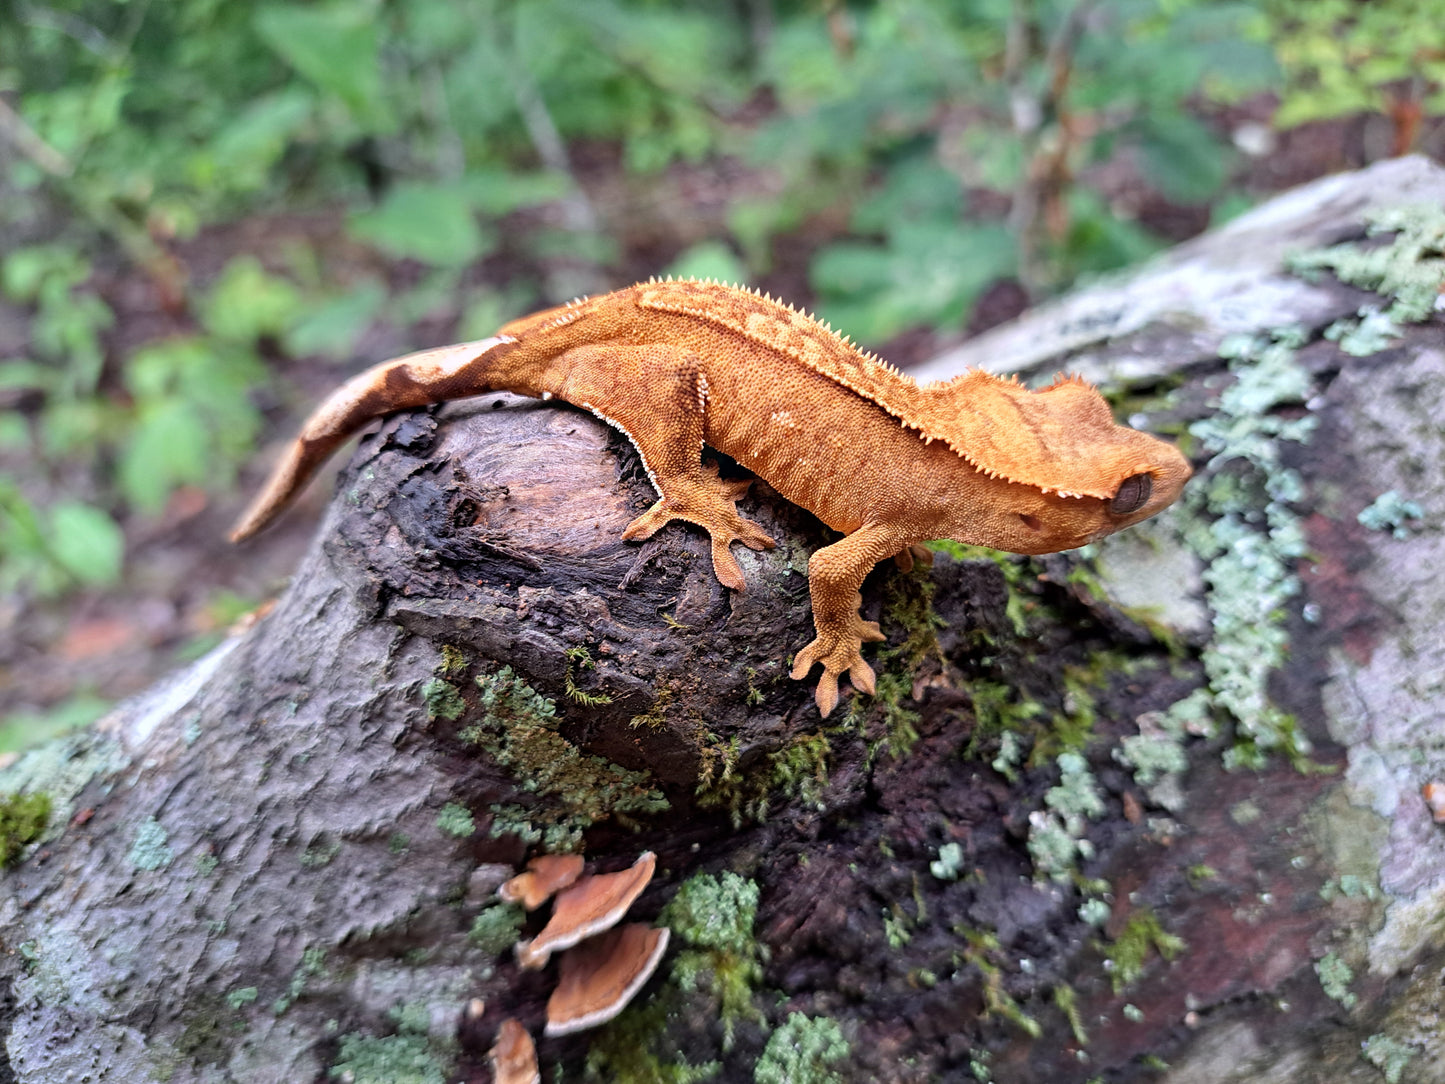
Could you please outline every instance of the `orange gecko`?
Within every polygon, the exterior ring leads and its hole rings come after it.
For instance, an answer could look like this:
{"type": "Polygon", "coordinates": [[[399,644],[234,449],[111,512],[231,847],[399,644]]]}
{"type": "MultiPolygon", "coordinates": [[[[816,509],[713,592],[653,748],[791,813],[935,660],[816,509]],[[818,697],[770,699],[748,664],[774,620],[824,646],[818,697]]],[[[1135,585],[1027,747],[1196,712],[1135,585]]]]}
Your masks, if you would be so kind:
{"type": "Polygon", "coordinates": [[[876,676],[861,654],[862,642],[883,640],[878,624],[861,618],[859,587],[876,562],[892,556],[911,566],[911,546],[942,537],[1030,555],[1078,547],[1148,518],[1175,501],[1192,470],[1169,443],[1115,423],[1105,400],[1080,378],[1062,378],[1039,392],[976,370],[946,381],[921,385],[801,311],[747,289],[696,280],[654,280],[512,321],[493,338],[420,352],[374,366],[341,386],[312,415],[230,537],[238,542],[261,529],[278,514],[335,448],[366,422],[388,412],[500,390],[576,404],[624,432],[636,447],[660,499],[622,532],[625,540],[647,539],[674,518],[697,524],[710,534],[713,569],[721,584],[741,592],[745,580],[729,546],[770,549],[776,542],[735,508],[750,482],[724,480],[700,455],[705,445],[723,452],[846,537],[815,552],[808,565],[816,637],[796,654],[791,677],[802,680],[817,663],[824,669],[814,695],[821,715],[837,706],[839,677],[846,672],[855,688],[872,694],[876,676]]]}

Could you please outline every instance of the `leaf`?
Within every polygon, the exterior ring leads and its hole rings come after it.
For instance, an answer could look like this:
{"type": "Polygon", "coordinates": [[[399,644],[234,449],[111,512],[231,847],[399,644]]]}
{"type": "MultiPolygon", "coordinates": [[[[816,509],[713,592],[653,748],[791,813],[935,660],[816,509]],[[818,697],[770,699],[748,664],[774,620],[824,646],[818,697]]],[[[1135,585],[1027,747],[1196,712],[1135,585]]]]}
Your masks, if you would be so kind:
{"type": "Polygon", "coordinates": [[[161,401],[143,412],[123,449],[118,467],[120,485],[128,501],[143,512],[154,514],[162,509],[173,489],[180,484],[203,485],[209,480],[208,458],[211,442],[205,419],[182,398],[170,398],[161,401]]]}
{"type": "Polygon", "coordinates": [[[462,186],[413,182],[394,186],[377,209],[353,216],[349,225],[353,235],[374,245],[388,254],[441,266],[462,266],[484,255],[491,247],[491,238],[484,235],[475,218],[470,200],[462,186]]]}
{"type": "Polygon", "coordinates": [[[338,359],[349,357],[357,340],[379,314],[386,300],[386,288],[377,281],[367,281],[348,292],[323,303],[296,321],[284,337],[285,350],[294,357],[317,355],[338,359]]]}
{"type": "Polygon", "coordinates": [[[1147,176],[1166,198],[1177,203],[1192,204],[1205,202],[1217,193],[1226,178],[1230,155],[1228,149],[1199,121],[1181,112],[1151,113],[1140,127],[1138,135],[1139,146],[1147,176]]]}
{"type": "Polygon", "coordinates": [[[728,284],[744,284],[748,278],[747,269],[730,248],[723,242],[714,240],[695,244],[682,253],[665,269],[665,273],[682,278],[715,279],[728,284]]]}
{"type": "Polygon", "coordinates": [[[78,501],[65,501],[56,505],[50,514],[49,551],[54,560],[80,583],[95,586],[108,586],[118,581],[124,557],[124,537],[119,527],[107,513],[93,506],[78,501]]]}
{"type": "Polygon", "coordinates": [[[287,280],[267,273],[255,256],[243,255],[234,258],[228,263],[203,303],[202,323],[216,336],[234,342],[252,342],[264,335],[281,335],[299,315],[302,305],[299,291],[287,280]]]}
{"type": "Polygon", "coordinates": [[[307,80],[344,102],[356,120],[374,131],[389,128],[380,69],[377,5],[369,0],[344,0],[320,6],[269,6],[259,9],[253,23],[260,37],[307,80]]]}

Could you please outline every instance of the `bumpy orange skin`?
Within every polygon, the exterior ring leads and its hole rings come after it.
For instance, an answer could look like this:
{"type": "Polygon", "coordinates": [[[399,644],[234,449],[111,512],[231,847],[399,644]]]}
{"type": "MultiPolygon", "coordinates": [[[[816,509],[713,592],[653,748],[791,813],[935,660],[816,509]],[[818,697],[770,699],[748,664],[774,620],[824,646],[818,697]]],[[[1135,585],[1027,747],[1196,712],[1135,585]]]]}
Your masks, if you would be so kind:
{"type": "Polygon", "coordinates": [[[1078,547],[1154,515],[1175,500],[1192,472],[1182,455],[1167,442],[1114,423],[1107,404],[1093,388],[1071,377],[1037,392],[978,371],[924,387],[801,312],[757,293],[716,283],[685,280],[647,283],[535,314],[505,325],[496,338],[424,352],[379,365],[348,382],[319,407],[231,537],[246,538],[275,517],[337,445],[368,420],[389,411],[499,390],[575,403],[622,430],[637,447],[660,497],[656,504],[626,528],[624,538],[644,539],[675,518],[695,523],[711,535],[714,570],[723,585],[742,591],[744,580],[730,545],[770,548],[775,542],[735,510],[746,485],[722,480],[700,458],[705,444],[730,456],[847,537],[815,553],[808,569],[816,638],[795,655],[794,678],[823,665],[815,700],[824,716],[837,704],[839,675],[872,693],[875,675],[861,655],[862,641],[883,639],[876,624],[860,618],[858,588],[873,565],[924,540],[946,538],[1031,555],[1078,547]]]}

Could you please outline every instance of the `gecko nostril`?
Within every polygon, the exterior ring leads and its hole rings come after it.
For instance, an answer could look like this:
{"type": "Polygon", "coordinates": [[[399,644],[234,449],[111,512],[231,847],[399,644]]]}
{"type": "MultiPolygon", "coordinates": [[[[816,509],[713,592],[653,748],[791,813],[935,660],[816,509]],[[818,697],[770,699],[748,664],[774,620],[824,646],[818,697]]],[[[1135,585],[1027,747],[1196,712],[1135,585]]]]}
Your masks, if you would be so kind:
{"type": "Polygon", "coordinates": [[[1025,526],[1034,531],[1040,531],[1042,526],[1040,520],[1031,515],[1022,513],[1018,516],[1025,526]]]}

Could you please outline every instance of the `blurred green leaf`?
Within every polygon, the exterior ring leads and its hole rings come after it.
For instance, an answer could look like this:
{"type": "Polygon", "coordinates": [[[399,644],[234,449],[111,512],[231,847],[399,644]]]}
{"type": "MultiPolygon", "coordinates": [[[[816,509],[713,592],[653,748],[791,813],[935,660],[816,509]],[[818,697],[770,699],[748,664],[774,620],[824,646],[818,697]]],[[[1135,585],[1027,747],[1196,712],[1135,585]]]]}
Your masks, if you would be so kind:
{"type": "Polygon", "coordinates": [[[233,342],[251,342],[264,335],[280,335],[300,316],[303,306],[299,291],[288,280],[266,273],[257,257],[243,254],[230,260],[202,303],[202,321],[211,333],[233,342]]]}
{"type": "Polygon", "coordinates": [[[110,586],[118,581],[124,557],[124,537],[119,527],[105,511],[81,502],[63,500],[50,511],[50,550],[55,559],[76,581],[89,586],[110,586]]]}
{"type": "Polygon", "coordinates": [[[359,122],[376,131],[388,127],[381,74],[379,12],[375,0],[340,0],[323,5],[309,6],[294,5],[261,7],[254,15],[254,25],[261,38],[303,76],[320,89],[341,98],[359,122]]]}
{"type": "Polygon", "coordinates": [[[355,215],[350,221],[350,231],[358,238],[369,242],[388,254],[440,266],[461,266],[478,259],[490,249],[493,240],[484,234],[476,221],[471,202],[461,185],[411,182],[395,186],[376,209],[355,215]]]}
{"type": "Polygon", "coordinates": [[[211,444],[204,419],[182,399],[164,399],[141,411],[120,458],[118,472],[122,491],[129,502],[144,513],[155,514],[162,510],[173,489],[182,484],[202,485],[208,480],[206,460],[211,444]]]}
{"type": "Polygon", "coordinates": [[[17,711],[0,718],[0,752],[17,752],[39,743],[91,724],[101,718],[112,704],[86,692],[72,696],[43,711],[17,711]]]}
{"type": "Polygon", "coordinates": [[[385,286],[375,281],[367,281],[348,292],[312,307],[296,320],[284,337],[284,345],[288,353],[297,357],[316,355],[337,359],[349,357],[357,340],[381,314],[387,298],[385,286]]]}
{"type": "Polygon", "coordinates": [[[680,278],[715,279],[724,283],[744,285],[748,280],[747,269],[730,248],[721,241],[705,241],[692,246],[683,252],[663,272],[680,278]]]}
{"type": "Polygon", "coordinates": [[[1138,138],[1140,150],[1148,178],[1166,198],[1178,203],[1193,204],[1205,202],[1216,194],[1223,184],[1232,154],[1208,128],[1186,113],[1171,114],[1153,114],[1140,127],[1138,138]]]}

